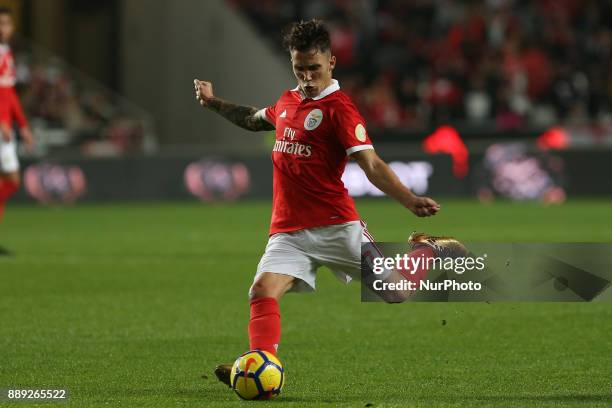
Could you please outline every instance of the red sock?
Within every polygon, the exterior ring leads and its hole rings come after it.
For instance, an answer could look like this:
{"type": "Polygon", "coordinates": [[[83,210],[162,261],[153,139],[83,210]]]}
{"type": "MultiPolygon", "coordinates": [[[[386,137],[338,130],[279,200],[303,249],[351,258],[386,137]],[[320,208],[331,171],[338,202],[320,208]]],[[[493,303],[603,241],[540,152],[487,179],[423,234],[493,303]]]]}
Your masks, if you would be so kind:
{"type": "Polygon", "coordinates": [[[276,299],[271,297],[265,298],[258,298],[251,301],[250,306],[250,319],[248,329],[249,333],[250,347],[251,350],[256,349],[264,350],[276,355],[281,334],[281,326],[279,305],[276,299]]]}
{"type": "Polygon", "coordinates": [[[414,272],[409,269],[402,269],[398,268],[397,271],[405,278],[410,281],[414,282],[418,285],[420,281],[426,277],[428,271],[426,267],[427,259],[435,257],[433,250],[429,247],[423,246],[414,250],[407,255],[411,258],[422,258],[414,272]]]}
{"type": "Polygon", "coordinates": [[[4,179],[6,180],[0,180],[0,202],[4,202],[19,189],[19,184],[14,182],[14,181],[4,179]]]}
{"type": "Polygon", "coordinates": [[[5,180],[0,180],[0,222],[2,219],[6,200],[18,190],[19,185],[13,181],[5,180]]]}

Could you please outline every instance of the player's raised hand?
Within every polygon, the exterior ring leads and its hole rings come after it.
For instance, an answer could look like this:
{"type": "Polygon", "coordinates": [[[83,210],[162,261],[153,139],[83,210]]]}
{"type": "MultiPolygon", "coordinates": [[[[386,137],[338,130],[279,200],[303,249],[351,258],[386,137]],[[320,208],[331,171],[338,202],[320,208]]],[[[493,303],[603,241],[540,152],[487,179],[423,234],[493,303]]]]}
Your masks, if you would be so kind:
{"type": "Polygon", "coordinates": [[[440,209],[440,205],[432,199],[428,197],[415,197],[413,201],[406,207],[416,215],[420,217],[425,217],[435,215],[440,209]]]}
{"type": "Polygon", "coordinates": [[[194,83],[196,98],[200,104],[202,106],[206,107],[210,99],[214,97],[212,83],[205,81],[201,81],[197,79],[194,79],[194,83]]]}

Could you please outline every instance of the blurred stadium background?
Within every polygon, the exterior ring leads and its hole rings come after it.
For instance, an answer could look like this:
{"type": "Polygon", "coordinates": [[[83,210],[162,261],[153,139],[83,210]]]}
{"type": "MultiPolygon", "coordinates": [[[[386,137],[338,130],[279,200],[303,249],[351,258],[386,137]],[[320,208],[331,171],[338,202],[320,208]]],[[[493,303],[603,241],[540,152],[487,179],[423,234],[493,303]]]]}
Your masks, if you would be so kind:
{"type": "MultiPolygon", "coordinates": [[[[33,154],[22,153],[25,187],[16,200],[51,202],[184,199],[218,201],[269,197],[271,190],[269,155],[274,134],[250,134],[204,111],[194,102],[192,78],[211,80],[219,97],[260,107],[273,103],[281,92],[294,84],[286,53],[280,47],[280,29],[290,21],[320,17],[328,21],[338,65],[335,76],[360,107],[379,152],[413,190],[435,196],[475,196],[484,201],[505,198],[560,203],[568,197],[611,195],[612,185],[607,179],[612,146],[612,7],[611,1],[543,0],[418,1],[226,0],[200,1],[128,0],[0,0],[15,10],[19,36],[13,44],[18,66],[19,93],[39,144],[33,154]]],[[[379,196],[359,170],[349,165],[344,180],[354,196],[379,196]]]]}
{"type": "MultiPolygon", "coordinates": [[[[612,242],[610,162],[612,151],[612,1],[546,0],[415,1],[317,0],[0,0],[15,11],[19,34],[13,43],[18,66],[18,91],[38,142],[35,152],[21,152],[25,188],[10,202],[0,228],[0,256],[0,279],[0,387],[69,388],[69,406],[243,406],[243,402],[216,381],[211,371],[217,363],[230,361],[246,349],[247,291],[266,242],[270,211],[273,133],[248,133],[203,110],[194,99],[193,78],[211,80],[218,96],[244,104],[267,106],[294,83],[287,55],[279,46],[280,28],[292,20],[319,17],[328,20],[339,65],[335,76],[358,103],[378,151],[412,190],[439,199],[443,209],[435,218],[416,219],[371,186],[360,170],[349,163],[344,179],[352,195],[359,197],[357,207],[379,240],[403,242],[412,230],[482,242],[612,242]]],[[[612,403],[610,323],[612,312],[608,302],[574,303],[410,303],[400,307],[360,302],[359,284],[342,289],[329,273],[320,273],[315,295],[284,297],[281,357],[289,378],[281,400],[285,406],[485,407],[608,406],[612,403]]]]}

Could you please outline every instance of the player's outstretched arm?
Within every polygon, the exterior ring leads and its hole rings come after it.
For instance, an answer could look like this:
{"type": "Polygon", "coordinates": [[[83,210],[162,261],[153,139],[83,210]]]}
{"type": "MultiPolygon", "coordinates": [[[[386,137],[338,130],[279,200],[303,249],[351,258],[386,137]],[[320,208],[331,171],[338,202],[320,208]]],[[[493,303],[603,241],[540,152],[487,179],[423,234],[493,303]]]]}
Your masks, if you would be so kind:
{"type": "Polygon", "coordinates": [[[369,149],[353,153],[351,156],[360,166],[370,181],[374,185],[386,194],[392,197],[419,217],[424,217],[434,215],[439,211],[440,205],[430,198],[416,196],[411,190],[404,186],[390,167],[378,156],[374,150],[369,149]]]}
{"type": "Polygon", "coordinates": [[[195,79],[194,83],[196,94],[196,98],[201,105],[206,108],[221,115],[226,119],[240,127],[252,131],[274,130],[274,126],[264,118],[257,114],[259,109],[249,106],[237,105],[214,96],[211,83],[206,81],[202,81],[195,79]]]}

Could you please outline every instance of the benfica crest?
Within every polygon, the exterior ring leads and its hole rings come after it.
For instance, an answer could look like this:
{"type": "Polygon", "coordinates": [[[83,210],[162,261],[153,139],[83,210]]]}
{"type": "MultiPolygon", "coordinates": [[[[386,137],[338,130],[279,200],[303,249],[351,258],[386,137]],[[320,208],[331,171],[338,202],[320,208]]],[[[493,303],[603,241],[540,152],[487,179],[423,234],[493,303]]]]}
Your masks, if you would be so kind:
{"type": "Polygon", "coordinates": [[[319,109],[314,109],[306,116],[304,124],[304,128],[307,130],[313,130],[317,128],[321,123],[323,119],[323,114],[321,110],[319,109]]]}

